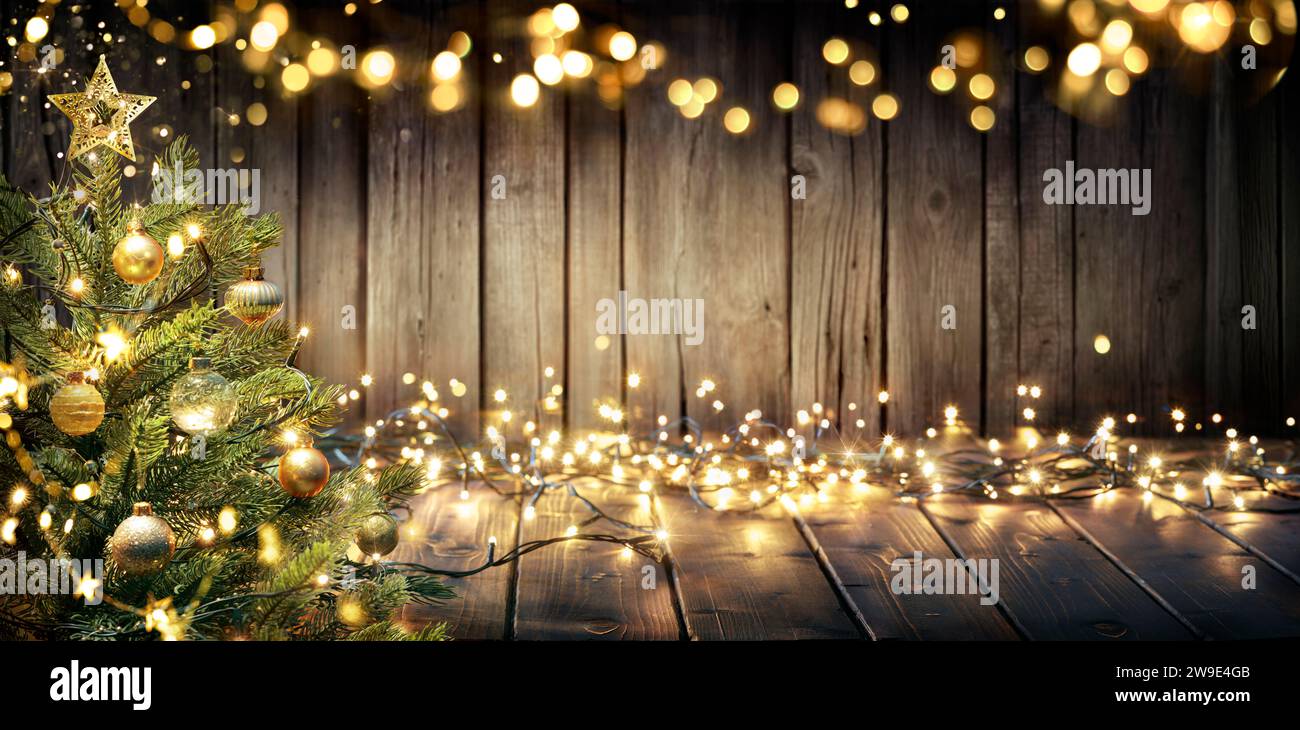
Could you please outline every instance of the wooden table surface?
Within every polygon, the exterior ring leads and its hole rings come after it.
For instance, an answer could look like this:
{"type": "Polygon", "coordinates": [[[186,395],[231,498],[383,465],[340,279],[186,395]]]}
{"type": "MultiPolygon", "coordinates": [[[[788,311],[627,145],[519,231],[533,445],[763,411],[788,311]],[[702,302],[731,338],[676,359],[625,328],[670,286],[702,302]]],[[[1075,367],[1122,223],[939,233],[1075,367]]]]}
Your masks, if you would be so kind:
{"type": "MultiPolygon", "coordinates": [[[[606,543],[570,542],[543,548],[514,563],[452,582],[460,597],[441,605],[409,607],[403,619],[412,625],[445,620],[457,640],[786,640],[790,639],[1059,640],[1221,640],[1300,636],[1300,514],[1219,510],[1201,513],[1166,499],[1143,499],[1139,489],[1119,489],[1085,500],[1003,498],[993,501],[957,493],[902,500],[879,485],[856,490],[845,483],[828,488],[829,500],[789,510],[777,504],[759,513],[707,512],[678,491],[643,500],[635,491],[590,480],[578,489],[615,516],[639,524],[653,523],[669,532],[666,567],[606,543]],[[891,562],[919,552],[926,558],[998,558],[1000,602],[982,606],[978,595],[900,595],[890,590],[891,562]],[[1247,574],[1254,576],[1253,588],[1242,587],[1247,574]]],[[[415,500],[395,559],[461,570],[482,563],[490,535],[507,551],[515,542],[559,535],[589,514],[579,501],[557,490],[538,501],[535,515],[524,519],[521,504],[484,488],[471,488],[466,500],[455,485],[428,491],[415,500]]],[[[1285,508],[1296,504],[1251,491],[1247,504],[1285,508]]],[[[597,521],[584,532],[618,533],[611,524],[597,521]]],[[[1232,498],[1225,488],[1215,499],[1225,504],[1232,498]]]]}

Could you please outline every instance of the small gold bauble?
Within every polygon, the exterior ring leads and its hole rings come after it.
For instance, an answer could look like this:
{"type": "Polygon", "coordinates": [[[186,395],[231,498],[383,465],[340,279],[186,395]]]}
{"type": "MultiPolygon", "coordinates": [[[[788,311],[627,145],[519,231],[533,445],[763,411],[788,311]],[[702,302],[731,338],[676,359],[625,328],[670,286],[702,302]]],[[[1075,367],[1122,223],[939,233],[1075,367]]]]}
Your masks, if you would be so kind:
{"type": "Polygon", "coordinates": [[[102,423],[105,413],[105,402],[96,388],[84,382],[84,373],[76,372],[68,375],[68,382],[54,393],[50,402],[50,415],[55,425],[63,432],[72,436],[80,436],[93,432],[102,423]]]}
{"type": "Polygon", "coordinates": [[[286,452],[279,461],[279,480],[283,490],[291,496],[298,498],[308,498],[316,496],[324,487],[330,477],[330,469],[328,461],[322,452],[309,446],[300,446],[286,452]]]}
{"type": "Polygon", "coordinates": [[[163,268],[164,258],[164,251],[157,241],[148,235],[138,223],[133,221],[129,227],[127,235],[118,241],[112,254],[112,263],[119,277],[129,284],[136,285],[147,284],[157,278],[163,268]]]}
{"type": "Polygon", "coordinates": [[[133,576],[146,575],[158,572],[170,561],[175,551],[175,536],[169,525],[162,519],[153,515],[151,506],[147,501],[134,504],[133,515],[119,524],[109,541],[110,552],[115,563],[126,573],[133,576]]]}
{"type": "Polygon", "coordinates": [[[364,555],[373,558],[381,557],[393,551],[398,543],[398,522],[390,514],[381,512],[370,515],[363,521],[355,536],[355,541],[358,548],[364,555]]]}
{"type": "Polygon", "coordinates": [[[244,280],[233,284],[225,293],[225,307],[235,316],[247,325],[257,325],[271,318],[280,311],[284,303],[284,298],[278,286],[271,282],[265,281],[263,277],[264,272],[261,267],[248,267],[244,269],[244,280]]]}

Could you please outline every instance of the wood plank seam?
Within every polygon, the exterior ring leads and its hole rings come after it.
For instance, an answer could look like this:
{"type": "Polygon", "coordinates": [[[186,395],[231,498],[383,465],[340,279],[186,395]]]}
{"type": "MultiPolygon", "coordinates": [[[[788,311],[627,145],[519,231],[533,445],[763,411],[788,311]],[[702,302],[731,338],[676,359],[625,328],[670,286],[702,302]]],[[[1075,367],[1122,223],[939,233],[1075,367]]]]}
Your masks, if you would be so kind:
{"type": "Polygon", "coordinates": [[[1201,522],[1226,538],[1262,560],[1298,584],[1300,584],[1300,577],[1280,563],[1246,540],[1236,535],[1218,523],[1205,516],[1202,512],[1194,509],[1178,501],[1179,506],[1194,516],[1201,522]]]}
{"type": "MultiPolygon", "coordinates": [[[[680,576],[671,547],[671,541],[664,541],[663,546],[665,557],[664,563],[665,569],[668,574],[674,609],[679,622],[679,633],[683,641],[699,641],[700,637],[691,624],[688,615],[683,598],[683,593],[680,576]]],[[[661,516],[662,507],[657,493],[651,501],[651,514],[656,529],[664,529],[665,524],[661,516]]]]}
{"type": "MultiPolygon", "coordinates": [[[[509,564],[510,574],[510,586],[507,592],[506,611],[506,635],[504,639],[508,641],[517,641],[517,628],[520,581],[519,576],[519,569],[520,561],[516,559],[509,564]]],[[[516,496],[515,501],[519,508],[519,517],[516,521],[515,546],[521,545],[524,532],[524,512],[521,499],[516,496]]]]}
{"type": "Polygon", "coordinates": [[[852,619],[863,638],[873,641],[880,641],[878,635],[870,626],[861,610],[852,599],[848,590],[812,530],[799,513],[795,512],[792,517],[792,521],[817,561],[824,575],[834,591],[845,613],[852,619]]]}
{"type": "Polygon", "coordinates": [[[1043,500],[1044,504],[1085,541],[1092,546],[1158,604],[1199,639],[1208,640],[1209,636],[1197,627],[1160,594],[1144,579],[1128,566],[1079,523],[1060,510],[1049,500],[1043,500]]]}
{"type": "MultiPolygon", "coordinates": [[[[939,521],[925,505],[924,500],[918,500],[917,505],[919,510],[926,518],[937,533],[957,558],[963,561],[970,560],[951,535],[942,526],[939,521]]],[[[996,605],[998,609],[1005,617],[1013,629],[1022,640],[1031,640],[1032,636],[1025,625],[1003,601],[999,600],[996,605]]],[[[970,563],[965,563],[972,580],[976,581],[975,585],[979,585],[979,577],[970,566],[970,563]]]]}

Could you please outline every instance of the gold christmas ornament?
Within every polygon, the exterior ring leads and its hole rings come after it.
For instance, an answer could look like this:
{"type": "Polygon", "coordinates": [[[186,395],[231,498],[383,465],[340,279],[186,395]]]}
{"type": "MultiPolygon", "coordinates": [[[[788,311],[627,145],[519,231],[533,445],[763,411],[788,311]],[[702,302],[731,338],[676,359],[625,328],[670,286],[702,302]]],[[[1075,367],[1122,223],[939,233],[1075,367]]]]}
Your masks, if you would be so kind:
{"type": "Polygon", "coordinates": [[[395,549],[398,543],[398,524],[395,518],[387,513],[376,513],[366,517],[355,536],[355,541],[358,548],[364,555],[373,558],[381,557],[390,553],[395,549]]]}
{"type": "Polygon", "coordinates": [[[192,357],[189,362],[190,371],[173,385],[169,400],[169,406],[173,422],[188,434],[209,437],[223,433],[234,419],[238,408],[238,398],[236,388],[225,378],[211,369],[211,360],[205,357],[192,357]]]}
{"type": "Polygon", "coordinates": [[[329,479],[330,469],[328,461],[322,452],[310,446],[299,446],[286,452],[279,461],[279,480],[283,490],[291,496],[298,498],[310,498],[319,494],[329,479]]]}
{"type": "Polygon", "coordinates": [[[119,93],[102,54],[96,69],[83,92],[50,95],[49,100],[73,122],[73,128],[68,157],[74,159],[104,146],[132,161],[136,161],[129,123],[154,101],[156,97],[119,93]]]}
{"type": "Polygon", "coordinates": [[[68,375],[67,382],[55,392],[50,402],[50,415],[55,425],[63,432],[71,436],[81,436],[95,431],[102,422],[105,414],[105,403],[97,389],[85,382],[83,373],[75,372],[68,375]]]}
{"type": "Polygon", "coordinates": [[[158,242],[147,234],[137,220],[129,223],[127,235],[118,241],[112,253],[112,263],[119,277],[129,284],[136,285],[147,284],[157,278],[163,267],[165,255],[162,247],[158,242]]]}
{"type": "Polygon", "coordinates": [[[263,279],[264,271],[261,266],[251,266],[244,269],[244,280],[234,284],[226,291],[225,302],[226,309],[247,325],[257,325],[271,318],[280,311],[284,303],[284,297],[278,286],[263,279]]]}
{"type": "Polygon", "coordinates": [[[153,514],[150,502],[137,502],[133,508],[133,514],[119,524],[109,541],[110,552],[113,559],[123,571],[132,576],[146,575],[158,572],[171,560],[176,548],[175,535],[167,522],[153,514]]]}

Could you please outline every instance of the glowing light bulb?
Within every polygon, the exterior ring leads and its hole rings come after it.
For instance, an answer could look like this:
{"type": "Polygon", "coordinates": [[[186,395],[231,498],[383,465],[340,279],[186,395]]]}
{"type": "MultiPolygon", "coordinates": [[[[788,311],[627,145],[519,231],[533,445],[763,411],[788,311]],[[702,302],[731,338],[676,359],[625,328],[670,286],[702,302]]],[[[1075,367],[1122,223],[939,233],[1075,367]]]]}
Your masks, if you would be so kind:
{"type": "Polygon", "coordinates": [[[633,35],[625,31],[619,31],[611,36],[609,42],[609,52],[612,58],[619,61],[625,61],[630,59],[635,55],[637,48],[637,41],[633,35]]]}
{"type": "Polygon", "coordinates": [[[536,78],[528,74],[520,74],[514,78],[511,84],[510,94],[513,102],[518,106],[522,108],[532,107],[538,100],[540,93],[540,87],[536,78]]]}
{"type": "Polygon", "coordinates": [[[1067,58],[1067,68],[1076,75],[1082,77],[1090,76],[1096,72],[1100,66],[1102,59],[1101,49],[1096,45],[1089,42],[1085,42],[1078,45],[1072,50],[1067,58]]]}

